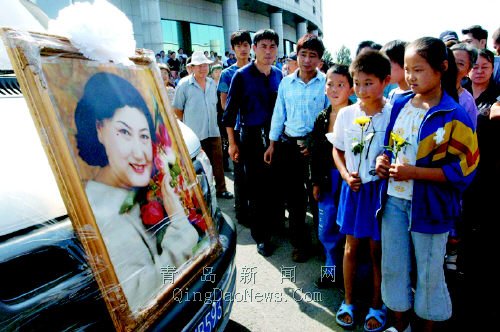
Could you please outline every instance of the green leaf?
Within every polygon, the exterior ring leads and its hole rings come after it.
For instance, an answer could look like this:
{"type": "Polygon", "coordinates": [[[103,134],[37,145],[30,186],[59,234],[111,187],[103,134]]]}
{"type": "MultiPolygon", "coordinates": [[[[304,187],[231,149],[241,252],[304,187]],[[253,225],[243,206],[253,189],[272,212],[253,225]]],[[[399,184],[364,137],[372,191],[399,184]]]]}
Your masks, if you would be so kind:
{"type": "Polygon", "coordinates": [[[162,227],[157,231],[155,235],[156,239],[157,251],[158,249],[159,254],[161,254],[163,250],[162,245],[163,239],[165,235],[167,227],[167,225],[162,225],[162,227]]]}
{"type": "Polygon", "coordinates": [[[119,210],[119,214],[122,214],[127,213],[132,209],[135,204],[135,200],[137,192],[135,190],[131,190],[127,195],[121,206],[119,210]]]}
{"type": "Polygon", "coordinates": [[[394,152],[394,150],[392,146],[384,146],[384,149],[388,150],[392,152],[394,152]]]}
{"type": "Polygon", "coordinates": [[[361,153],[364,147],[364,144],[363,143],[359,143],[355,145],[354,145],[352,149],[352,153],[353,151],[354,155],[356,155],[361,153]]]}
{"type": "Polygon", "coordinates": [[[176,177],[177,176],[181,173],[181,169],[178,163],[176,163],[170,168],[173,173],[174,173],[176,177]]]}

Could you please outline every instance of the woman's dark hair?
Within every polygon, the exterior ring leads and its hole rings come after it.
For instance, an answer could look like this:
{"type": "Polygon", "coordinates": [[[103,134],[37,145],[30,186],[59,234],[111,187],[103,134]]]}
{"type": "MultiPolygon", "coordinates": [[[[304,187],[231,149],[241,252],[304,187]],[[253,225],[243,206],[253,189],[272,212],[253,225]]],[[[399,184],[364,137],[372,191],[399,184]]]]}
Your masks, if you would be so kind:
{"type": "MultiPolygon", "coordinates": [[[[485,48],[483,49],[479,49],[478,52],[478,57],[480,56],[484,58],[488,61],[494,66],[494,60],[495,56],[493,52],[485,48]]],[[[475,64],[474,62],[473,66],[475,64]]]]}
{"type": "Polygon", "coordinates": [[[361,72],[368,74],[372,74],[382,81],[386,79],[390,75],[391,71],[391,66],[389,58],[385,55],[375,50],[366,50],[357,55],[355,59],[351,65],[349,69],[352,76],[354,77],[354,73],[361,72]]]}
{"type": "Polygon", "coordinates": [[[297,54],[299,53],[301,49],[306,49],[310,50],[315,51],[318,53],[319,58],[322,58],[324,53],[325,49],[324,45],[322,41],[317,35],[311,34],[306,34],[300,38],[297,43],[297,54]]]}
{"type": "Polygon", "coordinates": [[[454,51],[458,50],[467,52],[469,58],[470,64],[470,68],[472,68],[476,62],[477,60],[478,53],[477,49],[469,44],[465,43],[459,43],[450,47],[451,50],[454,51]]]}
{"type": "Polygon", "coordinates": [[[328,70],[326,74],[328,75],[331,74],[336,74],[341,75],[346,77],[351,88],[353,87],[353,80],[351,75],[349,72],[349,68],[347,65],[339,64],[333,64],[328,70]]]}
{"type": "Polygon", "coordinates": [[[432,68],[442,74],[441,79],[442,87],[454,100],[458,102],[458,95],[456,87],[457,70],[455,60],[452,51],[447,49],[443,41],[437,38],[431,37],[422,37],[410,43],[406,49],[413,48],[417,54],[426,60],[432,68]],[[444,62],[446,59],[448,62],[448,69],[445,71],[444,62]]]}
{"type": "Polygon", "coordinates": [[[148,108],[143,98],[137,89],[129,82],[125,79],[113,74],[104,72],[100,72],[92,76],[85,85],[83,94],[76,107],[75,114],[75,120],[77,132],[76,137],[79,154],[82,159],[89,165],[103,167],[109,164],[104,146],[98,141],[97,127],[97,123],[106,119],[112,118],[117,110],[126,106],[138,109],[143,112],[148,123],[152,141],[155,141],[154,126],[152,118],[148,108]]]}

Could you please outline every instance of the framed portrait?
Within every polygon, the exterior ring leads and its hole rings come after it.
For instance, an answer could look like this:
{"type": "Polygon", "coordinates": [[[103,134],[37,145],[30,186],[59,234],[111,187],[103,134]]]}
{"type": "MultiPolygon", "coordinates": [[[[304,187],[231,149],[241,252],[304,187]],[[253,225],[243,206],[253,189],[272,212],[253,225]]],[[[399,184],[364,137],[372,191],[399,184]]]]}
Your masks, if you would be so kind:
{"type": "Polygon", "coordinates": [[[167,93],[157,66],[144,50],[138,50],[130,65],[97,62],[87,59],[65,38],[46,34],[22,32],[11,29],[2,29],[1,34],[16,74],[52,168],[74,229],[84,249],[91,268],[116,329],[120,331],[144,330],[173,304],[174,289],[185,287],[209,265],[221,251],[216,229],[205,201],[178,124],[167,100],[167,93]]]}

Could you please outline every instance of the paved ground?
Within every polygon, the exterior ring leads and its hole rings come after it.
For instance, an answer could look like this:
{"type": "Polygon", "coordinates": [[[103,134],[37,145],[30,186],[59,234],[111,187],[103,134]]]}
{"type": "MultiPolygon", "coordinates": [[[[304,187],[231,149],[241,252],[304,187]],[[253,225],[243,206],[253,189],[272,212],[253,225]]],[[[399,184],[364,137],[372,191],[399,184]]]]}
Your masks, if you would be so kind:
{"type": "MultiPolygon", "coordinates": [[[[292,249],[285,232],[273,236],[273,244],[277,247],[272,256],[265,258],[256,253],[256,244],[251,237],[249,229],[237,223],[237,231],[238,235],[237,244],[236,263],[238,272],[235,301],[231,316],[231,320],[225,331],[343,331],[335,323],[335,313],[343,298],[341,292],[335,289],[319,290],[314,285],[314,281],[320,276],[322,261],[318,256],[313,256],[307,263],[296,263],[291,260],[291,253],[292,249]],[[295,280],[291,275],[294,270],[295,280]]],[[[219,205],[223,211],[231,216],[235,220],[233,204],[235,200],[225,200],[219,199],[219,205]]],[[[232,173],[226,173],[226,179],[228,190],[233,191],[232,173]]],[[[312,228],[312,219],[308,217],[308,224],[314,244],[319,245],[312,228]]],[[[362,331],[362,319],[360,315],[360,321],[357,331],[362,331]]]]}
{"type": "MultiPolygon", "coordinates": [[[[254,331],[343,331],[335,322],[335,313],[343,299],[343,293],[338,289],[330,289],[322,290],[315,287],[314,282],[320,275],[323,262],[319,255],[314,256],[305,263],[296,263],[291,260],[291,253],[292,249],[286,234],[286,229],[282,232],[273,236],[273,243],[277,248],[271,257],[265,258],[257,254],[255,243],[251,237],[249,229],[236,223],[238,237],[237,242],[236,264],[238,271],[235,300],[232,311],[231,320],[226,328],[227,332],[254,331]]],[[[366,277],[368,269],[366,263],[358,274],[364,276],[358,279],[358,310],[355,317],[356,325],[355,331],[363,331],[364,318],[367,311],[369,295],[369,281],[366,277]]],[[[219,207],[236,222],[233,205],[235,200],[227,200],[219,199],[219,207]]],[[[309,214],[307,221],[313,244],[320,249],[312,224],[312,219],[309,214]]],[[[233,192],[232,173],[226,172],[226,180],[229,191],[233,192]]],[[[442,324],[437,327],[440,332],[457,330],[451,326],[442,324]]]]}

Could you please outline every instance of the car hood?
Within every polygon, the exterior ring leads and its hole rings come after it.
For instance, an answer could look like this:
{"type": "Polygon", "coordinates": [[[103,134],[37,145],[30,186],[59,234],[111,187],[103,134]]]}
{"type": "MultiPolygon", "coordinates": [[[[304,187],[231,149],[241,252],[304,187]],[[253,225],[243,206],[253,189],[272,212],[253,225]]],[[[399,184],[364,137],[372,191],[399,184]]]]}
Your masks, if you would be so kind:
{"type": "MultiPolygon", "coordinates": [[[[3,155],[9,157],[3,164],[0,174],[0,225],[0,236],[49,221],[67,214],[65,206],[58,188],[57,184],[25,100],[22,95],[7,97],[0,97],[0,107],[3,117],[0,121],[0,139],[2,143],[3,155]]],[[[195,158],[201,150],[201,144],[195,133],[182,122],[177,121],[180,128],[191,158],[195,158]]]]}
{"type": "Polygon", "coordinates": [[[191,129],[181,121],[177,119],[177,122],[181,130],[182,134],[184,140],[191,158],[195,158],[199,153],[201,149],[201,144],[199,139],[192,129],[191,129]]]}
{"type": "Polygon", "coordinates": [[[2,119],[0,121],[0,140],[2,144],[2,152],[5,157],[1,167],[0,178],[0,227],[0,236],[22,229],[42,223],[67,214],[64,204],[38,134],[24,98],[20,95],[13,97],[0,97],[0,105],[2,119]]]}

